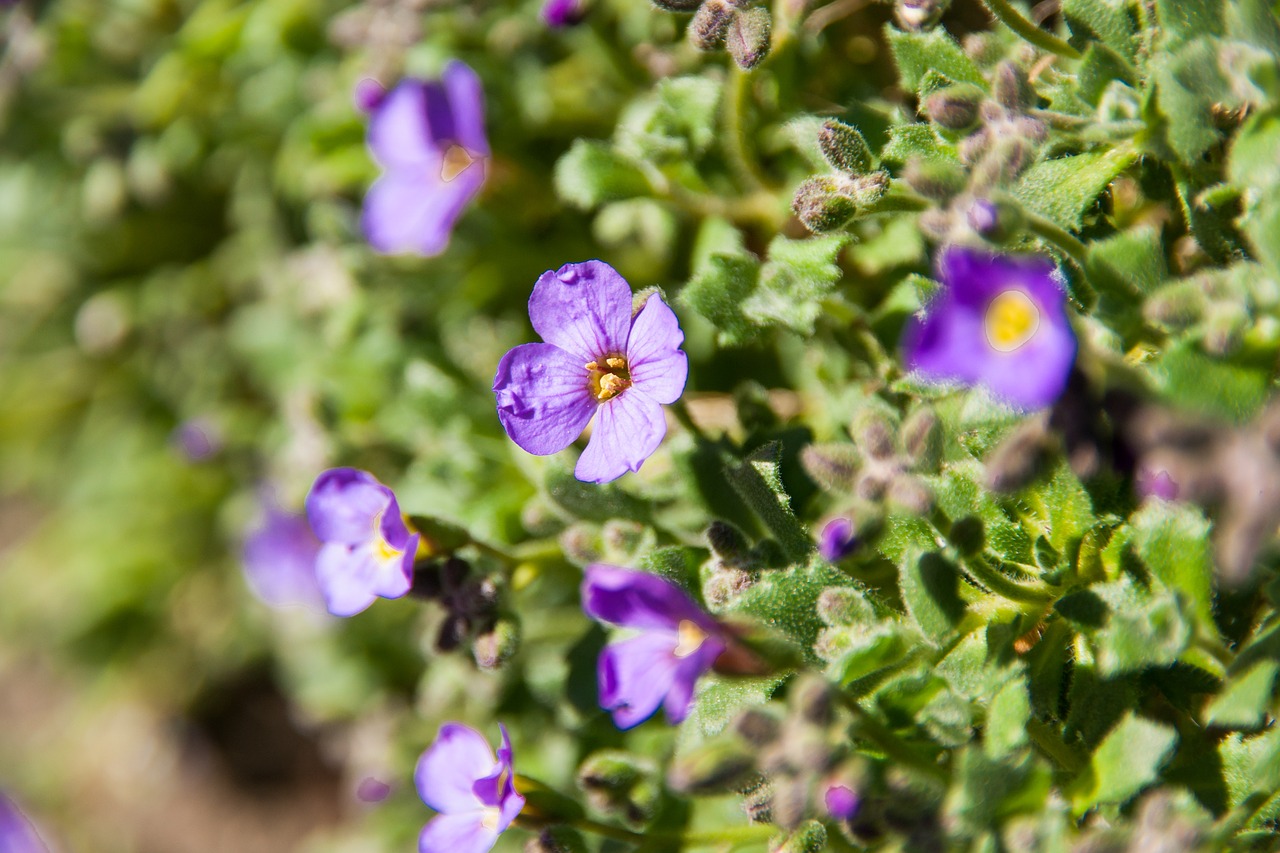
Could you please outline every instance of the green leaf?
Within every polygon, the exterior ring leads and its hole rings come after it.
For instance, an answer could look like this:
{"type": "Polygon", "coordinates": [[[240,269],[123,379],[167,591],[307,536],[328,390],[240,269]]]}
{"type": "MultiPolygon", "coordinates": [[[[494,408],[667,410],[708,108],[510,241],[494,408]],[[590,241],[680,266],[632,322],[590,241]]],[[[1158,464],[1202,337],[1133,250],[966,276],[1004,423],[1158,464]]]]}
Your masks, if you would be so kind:
{"type": "Polygon", "coordinates": [[[679,737],[683,746],[701,739],[719,734],[739,712],[748,708],[764,704],[784,680],[786,676],[773,676],[757,678],[727,677],[711,674],[699,680],[693,705],[685,724],[680,726],[679,737]]]}
{"type": "Polygon", "coordinates": [[[1080,98],[1095,107],[1101,103],[1104,95],[1115,81],[1135,87],[1140,83],[1132,67],[1125,59],[1110,48],[1102,44],[1092,43],[1085,51],[1078,74],[1076,90],[1080,98]]]}
{"type": "Polygon", "coordinates": [[[1028,752],[1016,757],[993,759],[975,745],[960,753],[956,769],[958,784],[953,785],[945,809],[972,833],[987,829],[1002,818],[1014,814],[1043,812],[1050,789],[1051,775],[1047,767],[1028,752]]]}
{"type": "Polygon", "coordinates": [[[1192,611],[1206,631],[1213,632],[1213,585],[1214,569],[1209,536],[1210,525],[1199,508],[1189,504],[1160,501],[1149,501],[1129,519],[1134,531],[1132,542],[1136,553],[1166,588],[1187,597],[1192,611]]]}
{"type": "Polygon", "coordinates": [[[943,160],[958,162],[954,149],[938,138],[932,125],[927,122],[893,126],[889,130],[889,140],[881,151],[881,160],[886,163],[900,166],[904,165],[913,157],[920,157],[927,160],[943,160]]]}
{"type": "Polygon", "coordinates": [[[1273,797],[1280,786],[1280,727],[1274,727],[1264,733],[1253,737],[1246,737],[1235,733],[1223,741],[1220,750],[1223,759],[1224,777],[1228,787],[1229,801],[1232,807],[1238,807],[1248,800],[1256,798],[1267,799],[1273,797]]]}
{"type": "Polygon", "coordinates": [[[1165,51],[1173,49],[1187,42],[1206,35],[1223,35],[1225,0],[1156,0],[1155,9],[1165,51]]]}
{"type": "Polygon", "coordinates": [[[1133,162],[1134,154],[1125,148],[1113,148],[1105,151],[1080,154],[1040,162],[1032,166],[1021,178],[1014,189],[1014,195],[1029,209],[1070,230],[1080,230],[1084,213],[1094,206],[1098,198],[1115,178],[1133,162]]]}
{"type": "Polygon", "coordinates": [[[1073,34],[1073,40],[1088,39],[1100,41],[1118,54],[1131,62],[1135,59],[1137,49],[1136,34],[1137,27],[1129,5],[1125,0],[1062,0],[1061,12],[1073,34]]]}
{"type": "Polygon", "coordinates": [[[633,104],[619,120],[616,136],[619,149],[627,155],[660,163],[694,156],[706,150],[715,138],[717,113],[722,85],[706,77],[688,76],[660,80],[653,91],[633,104]]]}
{"type": "Polygon", "coordinates": [[[823,625],[816,612],[817,599],[825,589],[835,586],[849,586],[849,577],[814,555],[813,559],[807,563],[786,569],[779,569],[763,572],[758,581],[742,592],[722,611],[720,615],[739,614],[749,616],[785,636],[803,649],[806,658],[816,663],[813,646],[823,625]]]}
{"type": "Polygon", "coordinates": [[[1026,727],[1031,715],[1030,702],[1026,680],[1020,677],[1007,682],[994,697],[988,709],[983,741],[984,750],[989,757],[997,759],[1009,755],[1027,743],[1026,727]]]}
{"type": "Polygon", "coordinates": [[[813,546],[803,526],[796,517],[790,505],[790,499],[783,486],[779,471],[780,443],[772,442],[753,451],[744,461],[727,464],[725,475],[734,490],[760,522],[763,527],[779,544],[789,559],[794,562],[803,561],[813,550],[813,546]]]}
{"type": "Polygon", "coordinates": [[[941,28],[925,33],[903,32],[891,26],[886,26],[886,32],[892,53],[898,66],[901,85],[907,90],[917,94],[927,73],[932,71],[945,76],[955,83],[968,82],[986,89],[986,81],[981,72],[958,44],[941,28]]]}
{"type": "Polygon", "coordinates": [[[966,605],[959,595],[959,569],[935,552],[920,553],[910,550],[901,567],[901,587],[903,599],[911,616],[924,635],[939,646],[952,634],[965,613],[966,605]]]}
{"type": "Polygon", "coordinates": [[[589,521],[604,522],[614,518],[621,518],[648,523],[651,517],[651,508],[649,503],[634,496],[615,484],[588,484],[577,480],[570,471],[557,467],[551,467],[546,474],[545,489],[548,497],[565,511],[577,518],[589,521]]]}
{"type": "Polygon", "coordinates": [[[1109,294],[1118,299],[1132,299],[1137,296],[1150,294],[1166,280],[1168,273],[1164,250],[1159,230],[1152,226],[1143,225],[1111,236],[1105,239],[1090,243],[1087,267],[1090,280],[1100,295],[1109,294]]]}
{"type": "Polygon", "coordinates": [[[564,201],[583,209],[591,209],[605,202],[650,195],[651,188],[648,180],[637,164],[617,153],[606,143],[579,138],[556,163],[554,181],[557,193],[564,201]]]}
{"type": "Polygon", "coordinates": [[[1148,368],[1169,402],[1195,411],[1227,418],[1236,423],[1244,423],[1256,415],[1268,397],[1272,371],[1266,368],[1235,364],[1206,355],[1194,343],[1183,341],[1168,350],[1148,368]]]}
{"type": "Polygon", "coordinates": [[[1280,670],[1280,664],[1272,660],[1260,661],[1241,675],[1233,676],[1225,688],[1205,709],[1204,718],[1207,724],[1232,728],[1253,728],[1261,726],[1271,703],[1276,677],[1280,670]]]}
{"type": "Polygon", "coordinates": [[[760,271],[760,262],[752,256],[715,254],[708,257],[679,294],[678,300],[711,322],[717,328],[717,340],[720,346],[729,347],[742,346],[758,336],[761,330],[743,314],[742,306],[755,290],[760,271]]]}
{"type": "Polygon", "coordinates": [[[1095,523],[1092,501],[1083,486],[1067,464],[1061,462],[1050,477],[1039,481],[1020,496],[1023,504],[1033,512],[1034,518],[1028,520],[1037,525],[1036,533],[1045,536],[1056,551],[1062,554],[1072,553],[1082,537],[1095,523]]]}
{"type": "Polygon", "coordinates": [[[1273,277],[1280,278],[1280,242],[1275,238],[1280,232],[1280,111],[1273,110],[1252,115],[1239,130],[1232,145],[1228,161],[1228,172],[1235,185],[1249,190],[1245,195],[1245,206],[1239,223],[1253,246],[1255,257],[1264,263],[1273,277]]]}
{"type": "Polygon", "coordinates": [[[1124,803],[1158,778],[1159,769],[1171,754],[1178,738],[1176,732],[1170,727],[1149,721],[1129,712],[1101,743],[1092,757],[1089,769],[1073,785],[1072,806],[1079,815],[1096,805],[1124,803]]]}
{"type": "Polygon", "coordinates": [[[848,235],[836,234],[799,240],[778,236],[770,243],[767,260],[761,270],[757,289],[742,303],[742,312],[751,321],[760,326],[780,325],[804,335],[812,335],[816,321],[824,312],[822,300],[831,293],[842,277],[842,271],[835,261],[848,239],[848,235]]]}

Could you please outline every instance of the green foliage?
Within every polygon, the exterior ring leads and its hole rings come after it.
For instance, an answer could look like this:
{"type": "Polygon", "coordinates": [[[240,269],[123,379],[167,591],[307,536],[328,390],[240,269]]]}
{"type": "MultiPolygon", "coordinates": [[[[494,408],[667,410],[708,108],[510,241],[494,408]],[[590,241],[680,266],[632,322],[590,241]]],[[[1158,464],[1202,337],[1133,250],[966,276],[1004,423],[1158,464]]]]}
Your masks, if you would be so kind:
{"type": "Polygon", "coordinates": [[[1072,805],[1078,813],[1100,804],[1125,802],[1157,779],[1160,768],[1168,758],[1177,741],[1177,734],[1169,727],[1129,714],[1108,734],[1093,754],[1088,771],[1079,778],[1072,792],[1072,805]]]}

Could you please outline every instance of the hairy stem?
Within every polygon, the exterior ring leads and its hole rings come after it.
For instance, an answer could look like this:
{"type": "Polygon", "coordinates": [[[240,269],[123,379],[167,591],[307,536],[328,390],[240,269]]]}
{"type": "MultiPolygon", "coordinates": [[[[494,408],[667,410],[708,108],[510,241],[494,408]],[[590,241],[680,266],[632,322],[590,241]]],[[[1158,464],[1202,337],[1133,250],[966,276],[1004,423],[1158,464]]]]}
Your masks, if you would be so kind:
{"type": "Polygon", "coordinates": [[[1006,0],[983,0],[984,5],[992,15],[1020,37],[1045,51],[1070,59],[1081,59],[1081,53],[1064,40],[1042,29],[1027,19],[1006,0]]]}
{"type": "Polygon", "coordinates": [[[753,191],[765,190],[770,183],[759,168],[747,147],[744,119],[748,101],[750,75],[735,65],[730,70],[725,92],[724,115],[725,134],[724,139],[725,153],[732,167],[740,179],[753,191]]]}

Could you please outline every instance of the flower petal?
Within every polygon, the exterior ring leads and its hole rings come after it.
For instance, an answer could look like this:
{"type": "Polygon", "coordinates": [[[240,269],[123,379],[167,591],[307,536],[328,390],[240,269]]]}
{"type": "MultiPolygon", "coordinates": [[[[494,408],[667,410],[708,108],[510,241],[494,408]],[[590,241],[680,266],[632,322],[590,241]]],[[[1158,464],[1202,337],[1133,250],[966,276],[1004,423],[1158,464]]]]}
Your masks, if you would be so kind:
{"type": "Polygon", "coordinates": [[[337,468],[325,471],[316,480],[306,499],[306,514],[313,530],[321,541],[353,545],[368,542],[376,535],[375,518],[385,509],[392,498],[391,490],[380,483],[370,473],[352,468],[337,468]]]}
{"type": "Polygon", "coordinates": [[[439,166],[390,169],[371,186],[365,196],[361,222],[363,231],[371,246],[377,251],[390,254],[412,252],[428,257],[438,255],[447,247],[456,220],[484,182],[484,162],[476,160],[450,181],[442,180],[439,166]]]}
{"type": "Polygon", "coordinates": [[[316,576],[328,610],[332,615],[345,617],[355,615],[370,606],[378,598],[372,589],[377,569],[371,560],[349,547],[339,543],[328,543],[322,547],[316,562],[316,576]]]}
{"type": "Polygon", "coordinates": [[[663,705],[668,722],[674,725],[680,724],[686,717],[692,704],[695,687],[699,678],[712,668],[717,658],[725,651],[725,643],[716,637],[707,637],[696,651],[684,658],[679,659],[673,674],[672,684],[666,695],[663,705]]]}
{"type": "Polygon", "coordinates": [[[268,508],[263,524],[246,538],[242,554],[242,563],[246,579],[253,593],[266,604],[275,608],[298,606],[320,611],[324,610],[324,602],[316,576],[316,561],[321,545],[304,517],[268,508]]]}
{"type": "Polygon", "coordinates": [[[376,545],[370,558],[375,562],[376,567],[371,590],[377,596],[390,599],[402,597],[409,591],[412,582],[413,566],[419,540],[419,535],[413,534],[405,544],[402,552],[386,556],[376,545]]]}
{"type": "Polygon", "coordinates": [[[440,814],[430,820],[423,828],[419,837],[419,853],[486,853],[494,846],[500,833],[495,829],[487,829],[482,822],[485,814],[478,810],[454,814],[440,814]]]}
{"type": "Polygon", "coordinates": [[[601,652],[598,660],[599,702],[603,709],[611,711],[616,726],[624,730],[634,727],[651,716],[663,702],[675,679],[678,660],[673,654],[679,640],[674,632],[652,631],[627,640],[607,645],[601,652]]]}
{"type": "Polygon", "coordinates": [[[939,255],[937,265],[939,278],[947,285],[951,296],[959,305],[983,311],[993,298],[1003,291],[1013,288],[1031,291],[1042,304],[1062,300],[1063,292],[1055,276],[1056,267],[1048,258],[1036,255],[1004,255],[963,246],[950,246],[939,255]]]}
{"type": "Polygon", "coordinates": [[[0,792],[0,850],[4,853],[48,853],[48,849],[33,825],[27,819],[13,802],[0,792]]]}
{"type": "Polygon", "coordinates": [[[655,294],[650,296],[632,324],[626,352],[631,381],[659,404],[670,404],[680,397],[687,381],[688,369],[687,355],[679,349],[684,337],[676,315],[661,298],[655,294]]]}
{"type": "Polygon", "coordinates": [[[367,144],[374,159],[385,168],[432,167],[438,172],[443,155],[436,140],[431,134],[428,117],[429,84],[419,80],[407,79],[400,82],[379,101],[371,114],[366,136],[367,144]]]}
{"type": "Polygon", "coordinates": [[[558,270],[545,272],[536,282],[529,301],[529,313],[532,326],[545,342],[556,345],[576,358],[582,364],[602,358],[610,353],[624,353],[631,325],[632,296],[630,286],[612,267],[601,261],[593,260],[563,266],[558,270]]]}
{"type": "Polygon", "coordinates": [[[638,471],[642,464],[660,445],[666,433],[666,422],[661,406],[645,394],[643,389],[633,386],[614,398],[599,405],[597,420],[587,447],[580,456],[575,469],[575,475],[580,481],[600,483],[612,481],[628,471],[638,471]]]}
{"type": "Polygon", "coordinates": [[[497,761],[488,743],[480,733],[466,725],[451,722],[441,726],[434,742],[420,757],[415,770],[415,783],[420,796],[427,805],[443,813],[460,813],[481,809],[488,805],[479,799],[473,789],[477,781],[493,774],[497,769],[497,761]]]}
{"type": "Polygon", "coordinates": [[[1031,340],[1014,352],[992,354],[979,380],[993,395],[1022,410],[1038,409],[1051,405],[1065,390],[1071,367],[1075,359],[1077,343],[1068,321],[1059,309],[1057,318],[1043,309],[1041,325],[1031,340]]]}
{"type": "Polygon", "coordinates": [[[455,60],[446,65],[442,75],[442,83],[447,96],[452,121],[453,139],[474,156],[487,156],[490,152],[484,125],[484,96],[481,81],[474,71],[463,62],[455,60]]]}
{"type": "Polygon", "coordinates": [[[506,353],[499,363],[493,384],[499,418],[510,438],[525,451],[537,455],[547,455],[566,449],[582,432],[599,405],[588,388],[589,376],[583,364],[576,357],[553,345],[532,343],[518,346],[506,353]]]}
{"type": "Polygon", "coordinates": [[[587,566],[580,589],[582,607],[585,613],[593,618],[630,628],[676,632],[682,619],[691,621],[709,633],[720,632],[719,624],[699,608],[686,592],[673,582],[651,573],[598,563],[587,566]]]}

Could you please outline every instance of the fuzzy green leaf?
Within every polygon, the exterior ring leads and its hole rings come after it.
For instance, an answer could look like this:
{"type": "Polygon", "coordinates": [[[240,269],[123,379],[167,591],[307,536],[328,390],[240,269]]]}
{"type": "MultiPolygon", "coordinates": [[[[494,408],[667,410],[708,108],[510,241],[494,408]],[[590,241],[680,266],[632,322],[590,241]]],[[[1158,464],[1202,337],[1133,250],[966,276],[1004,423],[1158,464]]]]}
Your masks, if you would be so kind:
{"type": "Polygon", "coordinates": [[[752,256],[744,254],[717,254],[709,257],[680,293],[678,300],[708,320],[716,327],[719,345],[727,347],[741,346],[759,335],[760,329],[742,313],[742,305],[755,290],[760,271],[760,263],[752,256]]]}
{"type": "Polygon", "coordinates": [[[903,599],[911,616],[924,635],[938,645],[951,635],[965,613],[966,606],[959,594],[960,573],[958,568],[935,552],[920,553],[911,550],[902,564],[900,581],[903,599]]]}
{"type": "Polygon", "coordinates": [[[1261,725],[1269,708],[1277,675],[1280,671],[1280,663],[1264,659],[1243,673],[1232,678],[1222,692],[1215,697],[1205,710],[1204,718],[1209,725],[1236,728],[1253,728],[1261,725]]]}
{"type": "Polygon", "coordinates": [[[1134,549],[1155,576],[1170,590],[1186,596],[1189,600],[1191,612],[1195,614],[1204,629],[1213,632],[1213,585],[1214,569],[1209,537],[1210,525],[1199,508],[1188,504],[1149,501],[1131,519],[1134,535],[1132,540],[1134,549]]]}
{"type": "Polygon", "coordinates": [[[813,334],[815,321],[824,313],[822,300],[832,292],[842,277],[842,271],[835,261],[849,238],[845,235],[837,234],[798,240],[778,236],[770,243],[767,260],[761,270],[758,286],[741,306],[744,316],[759,326],[780,325],[804,335],[813,334]]]}
{"type": "Polygon", "coordinates": [[[1159,770],[1172,751],[1178,736],[1172,728],[1143,719],[1129,712],[1101,743],[1093,755],[1089,769],[1074,785],[1072,804],[1078,814],[1100,804],[1123,803],[1157,779],[1159,770]]]}
{"type": "Polygon", "coordinates": [[[1121,0],[1062,0],[1061,11],[1075,38],[1096,40],[1130,61],[1134,60],[1137,48],[1135,35],[1137,27],[1129,4],[1121,0]]]}
{"type": "Polygon", "coordinates": [[[918,92],[926,74],[932,71],[958,83],[970,83],[986,88],[986,81],[981,72],[958,44],[941,28],[925,33],[904,32],[888,26],[886,32],[895,61],[898,65],[901,85],[910,92],[918,92]]]}
{"type": "Polygon", "coordinates": [[[1014,195],[1029,209],[1070,230],[1079,230],[1083,222],[1083,217],[1109,185],[1133,161],[1133,155],[1120,148],[1069,156],[1037,163],[1025,173],[1014,188],[1014,195]]]}
{"type": "Polygon", "coordinates": [[[567,202],[583,209],[591,209],[605,202],[650,195],[651,191],[648,179],[636,164],[616,152],[606,143],[579,138],[556,163],[554,179],[557,194],[567,202]]]}

